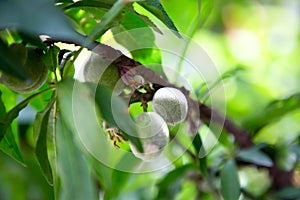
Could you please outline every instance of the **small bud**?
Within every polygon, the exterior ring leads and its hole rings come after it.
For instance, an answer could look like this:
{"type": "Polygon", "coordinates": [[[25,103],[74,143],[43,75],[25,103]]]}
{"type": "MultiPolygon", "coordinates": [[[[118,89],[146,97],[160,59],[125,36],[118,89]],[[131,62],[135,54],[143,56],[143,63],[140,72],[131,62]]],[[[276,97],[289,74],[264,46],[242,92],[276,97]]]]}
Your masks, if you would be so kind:
{"type": "Polygon", "coordinates": [[[160,156],[160,155],[164,148],[168,143],[169,137],[169,131],[167,125],[163,119],[157,113],[151,112],[144,112],[146,113],[142,113],[135,118],[135,120],[137,124],[138,135],[137,136],[140,140],[141,141],[144,152],[140,153],[133,144],[129,143],[132,151],[135,156],[145,161],[151,161],[160,156]]]}
{"type": "Polygon", "coordinates": [[[157,113],[168,123],[174,125],[180,122],[184,121],[187,115],[188,108],[188,104],[185,95],[179,90],[175,88],[167,87],[165,87],[160,89],[154,94],[152,105],[153,110],[157,113]]]}
{"type": "Polygon", "coordinates": [[[143,85],[144,83],[145,82],[143,77],[139,75],[135,75],[134,78],[135,82],[138,84],[143,85]]]}

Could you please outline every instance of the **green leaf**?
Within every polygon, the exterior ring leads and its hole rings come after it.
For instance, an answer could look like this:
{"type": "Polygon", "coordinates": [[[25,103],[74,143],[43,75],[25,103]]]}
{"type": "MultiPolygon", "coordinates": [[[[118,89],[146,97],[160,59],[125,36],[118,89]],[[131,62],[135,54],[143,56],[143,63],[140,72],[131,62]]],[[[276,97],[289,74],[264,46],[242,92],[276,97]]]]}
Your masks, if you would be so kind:
{"type": "Polygon", "coordinates": [[[234,161],[232,160],[228,160],[225,164],[221,171],[221,192],[224,199],[225,200],[238,200],[240,195],[240,185],[238,175],[238,170],[234,161]]]}
{"type": "Polygon", "coordinates": [[[51,46],[50,48],[42,58],[42,59],[44,63],[50,71],[54,72],[55,70],[58,66],[59,65],[58,60],[58,56],[60,49],[60,48],[55,45],[51,46]]]}
{"type": "Polygon", "coordinates": [[[296,93],[287,98],[273,101],[266,107],[264,111],[260,113],[256,116],[244,122],[244,127],[245,127],[249,130],[254,131],[252,132],[257,132],[262,128],[268,124],[281,118],[285,115],[295,110],[300,108],[300,93],[296,93]]]}
{"type": "MultiPolygon", "coordinates": [[[[65,80],[59,83],[57,88],[58,94],[58,99],[60,111],[63,118],[67,126],[71,131],[75,133],[76,131],[76,126],[74,118],[75,113],[73,111],[73,105],[74,101],[73,98],[82,98],[82,103],[83,104],[77,105],[81,107],[77,111],[84,112],[86,108],[87,107],[83,107],[86,105],[90,106],[90,104],[92,100],[90,97],[90,92],[87,87],[86,88],[84,84],[78,83],[79,88],[74,88],[75,82],[74,80],[70,79],[65,79],[65,80]],[[78,94],[82,96],[79,97],[73,96],[74,90],[78,90],[78,94]]],[[[86,121],[82,121],[82,124],[87,125],[89,119],[86,119],[86,121]]],[[[84,115],[84,113],[77,113],[79,114],[84,115]]]]}
{"type": "Polygon", "coordinates": [[[170,17],[169,17],[167,13],[160,2],[160,0],[144,0],[146,1],[142,1],[136,2],[139,4],[150,12],[163,22],[169,29],[173,30],[174,34],[181,38],[181,36],[178,31],[170,17]]]}
{"type": "Polygon", "coordinates": [[[162,65],[153,65],[154,63],[161,64],[161,56],[160,51],[157,47],[155,43],[155,37],[153,32],[151,28],[135,13],[126,9],[122,14],[122,19],[119,25],[114,27],[111,29],[114,35],[114,39],[120,44],[129,50],[133,58],[138,61],[145,65],[150,64],[149,68],[153,69],[155,72],[161,75],[165,75],[161,66],[162,65]]]}
{"type": "Polygon", "coordinates": [[[156,199],[158,200],[163,199],[175,199],[176,194],[180,192],[181,188],[181,181],[185,173],[189,170],[194,168],[194,165],[190,164],[189,164],[178,167],[177,169],[176,169],[168,173],[164,178],[159,184],[159,191],[156,199]]]}
{"type": "Polygon", "coordinates": [[[140,18],[150,27],[157,32],[161,34],[163,34],[161,30],[154,24],[148,16],[142,15],[136,12],[134,13],[137,14],[139,18],[140,18]]]}
{"type": "Polygon", "coordinates": [[[66,10],[66,14],[75,22],[76,28],[78,30],[86,35],[89,35],[92,31],[94,27],[98,25],[98,23],[106,12],[105,10],[99,8],[89,7],[83,7],[79,8],[75,7],[74,8],[66,10]],[[81,20],[84,19],[86,20],[81,20]]]}
{"type": "Polygon", "coordinates": [[[289,187],[285,188],[276,193],[276,197],[279,199],[299,199],[300,195],[300,191],[299,188],[293,187],[289,187]]]}
{"type": "Polygon", "coordinates": [[[106,192],[105,196],[106,195],[112,193],[113,190],[114,192],[114,187],[113,189],[112,184],[111,173],[113,169],[107,166],[98,160],[91,156],[88,157],[90,162],[93,167],[94,173],[96,177],[99,181],[101,184],[101,185],[106,192]]]}
{"type": "Polygon", "coordinates": [[[20,163],[25,166],[25,164],[22,156],[19,149],[18,145],[14,136],[11,128],[9,126],[9,130],[8,128],[7,133],[1,141],[0,144],[0,150],[7,154],[7,155],[11,157],[20,163]]]}
{"type": "Polygon", "coordinates": [[[26,0],[28,1],[18,0],[12,1],[8,0],[0,1],[0,28],[16,28],[21,31],[28,34],[35,35],[42,35],[40,34],[48,35],[59,38],[66,38],[77,41],[79,37],[79,34],[75,32],[67,18],[64,14],[59,8],[55,7],[53,1],[43,0],[26,0]]]}
{"type": "Polygon", "coordinates": [[[107,10],[111,8],[112,4],[113,3],[108,3],[107,1],[93,0],[80,0],[82,1],[75,2],[71,4],[64,7],[65,11],[66,10],[74,8],[77,8],[92,7],[105,9],[107,10]]]}
{"type": "Polygon", "coordinates": [[[118,69],[115,65],[112,64],[108,66],[103,73],[103,74],[100,79],[99,82],[101,84],[112,90],[113,90],[120,79],[120,77],[118,69]]]}
{"type": "Polygon", "coordinates": [[[67,128],[60,115],[56,122],[56,133],[57,149],[58,153],[57,157],[58,173],[61,179],[61,190],[60,199],[76,199],[81,200],[92,199],[90,200],[96,199],[95,190],[90,172],[89,171],[87,163],[83,153],[79,149],[74,140],[73,133],[67,128]]]}
{"type": "Polygon", "coordinates": [[[56,95],[53,93],[52,97],[47,107],[42,111],[37,113],[36,116],[34,123],[34,127],[33,130],[36,143],[35,154],[36,152],[37,159],[45,177],[50,184],[54,183],[53,182],[52,170],[50,164],[48,157],[47,139],[48,135],[48,126],[52,124],[49,124],[49,118],[52,107],[56,99],[56,95]]]}
{"type": "Polygon", "coordinates": [[[237,156],[240,160],[248,162],[262,166],[270,167],[273,165],[273,161],[265,154],[262,152],[256,147],[252,147],[250,148],[241,150],[238,154],[237,156]]]}
{"type": "MultiPolygon", "coordinates": [[[[16,141],[14,136],[10,125],[9,125],[6,130],[6,133],[4,137],[0,142],[0,149],[5,153],[19,162],[24,165],[25,165],[23,159],[16,141]]],[[[6,112],[4,104],[2,100],[2,93],[0,90],[0,117],[1,117],[5,116],[6,112]]]]}
{"type": "Polygon", "coordinates": [[[65,78],[66,77],[74,77],[75,72],[75,68],[74,63],[77,58],[82,50],[83,48],[78,49],[80,50],[67,54],[67,56],[62,59],[60,64],[60,68],[63,68],[63,71],[61,72],[61,76],[65,78]]]}
{"type": "Polygon", "coordinates": [[[97,39],[105,33],[108,28],[110,28],[109,26],[116,18],[121,12],[125,6],[126,4],[127,3],[123,0],[117,0],[112,7],[102,18],[100,23],[95,27],[94,28],[91,33],[88,37],[86,41],[87,43],[87,45],[91,42],[97,39]]]}
{"type": "MultiPolygon", "coordinates": [[[[117,197],[122,191],[128,182],[129,178],[133,175],[130,173],[117,170],[113,170],[112,173],[111,179],[112,185],[112,190],[110,196],[111,197],[117,197]]],[[[128,162],[129,160],[131,161],[131,155],[127,154],[125,154],[117,164],[115,167],[115,169],[120,169],[124,163],[126,163],[128,168],[128,169],[132,169],[136,168],[137,164],[138,161],[134,162],[128,162]]]]}
{"type": "Polygon", "coordinates": [[[112,181],[112,187],[113,189],[110,195],[110,197],[116,197],[120,194],[122,190],[126,185],[127,182],[128,184],[128,179],[129,179],[131,174],[130,173],[116,170],[114,170],[111,177],[112,181]]]}
{"type": "Polygon", "coordinates": [[[59,199],[60,192],[61,188],[61,180],[58,173],[59,173],[58,166],[57,146],[56,133],[56,125],[57,105],[57,101],[55,101],[53,106],[49,114],[48,127],[47,148],[48,156],[51,168],[52,168],[53,183],[54,193],[55,199],[59,199]]]}
{"type": "Polygon", "coordinates": [[[197,2],[200,2],[200,6],[199,4],[200,10],[200,19],[196,19],[199,21],[201,27],[202,26],[203,26],[210,15],[210,14],[212,11],[214,4],[214,0],[201,0],[197,2]]]}
{"type": "Polygon", "coordinates": [[[120,25],[113,28],[112,30],[115,36],[116,41],[121,44],[129,50],[132,51],[137,50],[141,48],[150,48],[155,47],[155,37],[153,32],[151,28],[135,13],[131,11],[127,10],[125,10],[122,14],[122,19],[121,17],[120,25]],[[135,29],[139,29],[140,27],[143,31],[129,31],[135,29]],[[122,38],[122,34],[118,36],[117,33],[123,33],[124,35],[122,38]],[[130,39],[126,43],[125,39],[130,39]]]}
{"type": "MultiPolygon", "coordinates": [[[[20,111],[27,106],[30,101],[35,97],[43,93],[48,91],[49,89],[47,89],[40,92],[34,94],[30,96],[21,102],[12,109],[7,113],[5,115],[1,116],[0,121],[0,141],[2,140],[6,133],[8,128],[9,128],[11,123],[12,123],[14,119],[18,117],[20,111]]],[[[51,89],[53,88],[49,88],[51,89]]]]}
{"type": "MultiPolygon", "coordinates": [[[[235,77],[238,73],[244,70],[246,70],[241,66],[237,66],[233,68],[226,71],[209,86],[207,87],[209,88],[199,88],[199,94],[196,95],[199,96],[200,96],[201,101],[204,102],[208,99],[211,92],[214,88],[221,84],[223,84],[223,80],[224,81],[231,78],[235,77]],[[200,90],[204,90],[201,92],[200,94],[200,90]]],[[[206,84],[205,84],[201,86],[206,86],[206,84]]]]}
{"type": "Polygon", "coordinates": [[[140,141],[137,137],[133,137],[139,135],[135,132],[137,131],[134,123],[133,122],[131,117],[128,112],[128,107],[122,99],[114,95],[111,90],[106,87],[102,85],[98,85],[96,89],[96,93],[95,98],[97,104],[99,108],[103,118],[111,125],[117,127],[122,130],[123,134],[135,145],[140,152],[143,152],[142,146],[140,141]]]}
{"type": "Polygon", "coordinates": [[[207,175],[207,159],[205,155],[205,151],[203,147],[203,143],[201,137],[199,133],[197,133],[193,140],[193,145],[196,150],[199,161],[199,167],[201,172],[205,175],[207,175]]]}

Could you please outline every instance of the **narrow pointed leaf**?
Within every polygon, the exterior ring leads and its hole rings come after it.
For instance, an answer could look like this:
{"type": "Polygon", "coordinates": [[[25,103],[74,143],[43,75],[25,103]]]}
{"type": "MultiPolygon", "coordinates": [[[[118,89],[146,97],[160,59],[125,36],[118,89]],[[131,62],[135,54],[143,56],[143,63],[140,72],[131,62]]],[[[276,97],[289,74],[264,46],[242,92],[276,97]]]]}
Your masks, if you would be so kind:
{"type": "MultiPolygon", "coordinates": [[[[8,125],[6,131],[6,133],[4,137],[0,142],[0,150],[2,151],[22,164],[25,165],[23,159],[16,141],[14,136],[10,125],[8,125]]],[[[0,90],[0,117],[5,116],[6,113],[4,104],[1,97],[2,96],[2,92],[0,90]]]]}
{"type": "Polygon", "coordinates": [[[193,145],[198,155],[199,163],[199,167],[201,172],[205,175],[207,175],[207,160],[206,156],[204,156],[205,154],[203,146],[203,143],[201,137],[199,133],[197,133],[193,140],[193,145]]]}
{"type": "Polygon", "coordinates": [[[103,16],[100,23],[93,29],[91,33],[88,37],[87,43],[88,43],[97,39],[105,33],[105,32],[109,27],[109,26],[113,21],[120,13],[125,6],[126,5],[125,1],[121,0],[117,0],[110,10],[103,16]]]}
{"type": "Polygon", "coordinates": [[[100,8],[108,10],[110,7],[111,9],[112,4],[107,2],[108,1],[91,0],[80,0],[82,1],[75,2],[63,8],[65,9],[65,10],[73,8],[78,8],[89,7],[93,7],[100,8]]]}
{"type": "Polygon", "coordinates": [[[30,101],[31,100],[35,97],[43,93],[48,91],[48,89],[47,89],[32,95],[27,98],[21,102],[7,113],[4,115],[0,117],[0,141],[2,140],[6,133],[8,128],[13,121],[14,119],[18,117],[20,111],[27,106],[30,101]]]}
{"type": "Polygon", "coordinates": [[[81,200],[92,199],[90,200],[96,199],[95,194],[95,190],[90,172],[89,171],[87,163],[83,153],[79,149],[74,140],[73,133],[67,128],[60,115],[56,122],[56,136],[58,156],[57,159],[58,163],[58,172],[61,179],[61,188],[60,199],[76,199],[81,200]]]}
{"type": "Polygon", "coordinates": [[[232,160],[228,160],[224,166],[221,171],[221,192],[224,199],[225,200],[238,200],[240,195],[240,185],[238,175],[238,171],[235,162],[232,160]]]}
{"type": "Polygon", "coordinates": [[[267,155],[260,151],[256,148],[249,148],[251,149],[247,149],[241,150],[238,154],[238,159],[255,164],[262,166],[269,167],[270,167],[273,165],[273,161],[267,155]]]}
{"type": "Polygon", "coordinates": [[[60,192],[61,186],[61,180],[58,173],[58,160],[57,151],[56,132],[56,122],[57,106],[57,102],[54,102],[54,104],[50,112],[49,117],[48,126],[48,130],[47,145],[49,161],[52,169],[53,182],[54,194],[55,199],[59,199],[60,192]]]}
{"type": "Polygon", "coordinates": [[[176,27],[171,19],[168,15],[164,8],[163,7],[160,1],[161,0],[144,0],[146,1],[142,1],[136,2],[139,4],[143,7],[149,11],[164,23],[169,29],[173,30],[174,34],[181,38],[181,36],[178,31],[176,27]]]}
{"type": "Polygon", "coordinates": [[[60,49],[60,48],[54,45],[50,47],[50,48],[42,58],[42,59],[44,63],[50,71],[54,72],[56,68],[57,66],[58,68],[58,56],[60,49]]]}
{"type": "Polygon", "coordinates": [[[54,183],[53,182],[52,170],[50,164],[48,157],[47,139],[48,135],[48,126],[52,124],[49,124],[49,118],[51,110],[52,107],[55,101],[55,95],[53,95],[47,107],[42,111],[36,114],[36,118],[34,122],[34,134],[36,141],[36,147],[35,151],[37,158],[37,159],[45,177],[50,184],[54,183]]]}
{"type": "Polygon", "coordinates": [[[164,72],[161,65],[152,65],[156,63],[159,64],[161,63],[161,56],[160,51],[157,47],[155,43],[155,36],[152,29],[148,26],[146,22],[139,17],[139,15],[131,11],[125,10],[122,14],[122,19],[119,25],[114,27],[111,29],[114,35],[114,39],[120,44],[129,50],[133,58],[134,59],[144,64],[145,65],[150,64],[149,67],[157,73],[165,76],[164,72]]]}
{"type": "Polygon", "coordinates": [[[7,131],[7,133],[1,141],[0,144],[0,150],[7,154],[9,156],[14,159],[20,163],[25,166],[25,164],[23,158],[21,154],[17,143],[12,131],[10,127],[9,128],[7,131]]]}

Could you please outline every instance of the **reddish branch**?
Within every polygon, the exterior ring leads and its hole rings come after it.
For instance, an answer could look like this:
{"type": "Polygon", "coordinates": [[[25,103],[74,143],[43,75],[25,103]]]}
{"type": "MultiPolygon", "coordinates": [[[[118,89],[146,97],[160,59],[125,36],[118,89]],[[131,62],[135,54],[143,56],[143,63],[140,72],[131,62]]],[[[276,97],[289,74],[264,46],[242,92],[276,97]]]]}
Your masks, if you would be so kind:
{"type": "MultiPolygon", "coordinates": [[[[170,83],[162,77],[140,63],[124,55],[122,52],[104,44],[95,42],[86,47],[95,52],[118,67],[121,75],[124,75],[124,67],[125,67],[134,73],[143,77],[147,82],[154,83],[154,91],[162,87],[169,86],[177,88],[181,90],[185,94],[189,101],[189,108],[191,113],[194,110],[200,110],[201,115],[197,116],[205,123],[208,124],[212,123],[216,124],[220,126],[230,134],[232,134],[236,140],[237,144],[239,145],[240,149],[248,148],[254,146],[249,133],[238,126],[232,121],[208,106],[192,99],[189,96],[189,92],[184,88],[179,88],[173,84],[170,83]]],[[[292,185],[292,181],[293,171],[285,171],[279,168],[274,160],[274,165],[267,168],[273,181],[273,188],[278,189],[286,187],[292,185]]],[[[141,102],[141,100],[146,100],[151,101],[155,92],[151,93],[137,93],[131,98],[130,103],[137,102],[141,102]]],[[[82,44],[77,43],[73,41],[65,41],[63,42],[75,44],[82,46],[82,44]]],[[[55,40],[50,39],[45,42],[51,43],[56,42],[55,40]]],[[[197,124],[194,124],[194,129],[199,127],[197,124]]],[[[260,166],[256,165],[259,167],[264,167],[260,166]]]]}

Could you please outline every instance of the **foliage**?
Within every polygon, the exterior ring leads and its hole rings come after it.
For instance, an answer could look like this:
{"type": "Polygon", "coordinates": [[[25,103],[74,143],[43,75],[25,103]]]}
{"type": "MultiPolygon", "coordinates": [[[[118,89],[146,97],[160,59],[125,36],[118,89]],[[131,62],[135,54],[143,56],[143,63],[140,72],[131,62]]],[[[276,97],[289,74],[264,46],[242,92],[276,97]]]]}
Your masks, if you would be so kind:
{"type": "Polygon", "coordinates": [[[190,0],[186,1],[148,0],[53,0],[1,0],[0,5],[0,160],[0,199],[223,199],[227,200],[244,199],[299,199],[300,182],[299,89],[300,72],[297,67],[300,61],[297,54],[300,47],[297,36],[298,14],[295,10],[283,6],[286,1],[263,1],[254,3],[250,1],[230,1],[190,0]],[[165,86],[177,88],[185,95],[189,108],[186,120],[176,125],[169,125],[170,139],[161,156],[153,162],[144,161],[132,155],[131,144],[142,153],[146,153],[138,136],[139,127],[135,124],[133,118],[144,111],[152,111],[152,99],[156,91],[165,86]],[[191,55],[200,63],[202,58],[194,48],[193,39],[203,45],[221,73],[217,78],[196,77],[189,69],[185,59],[191,55]],[[182,46],[178,45],[172,54],[179,54],[180,59],[166,56],[169,52],[158,45],[162,37],[169,37],[173,45],[184,41],[182,46]],[[226,107],[222,111],[222,91],[225,95],[226,107]],[[189,85],[183,83],[182,77],[189,79],[189,85]],[[288,15],[286,22],[279,17],[288,15]],[[289,23],[287,30],[284,23],[289,23]]]}

